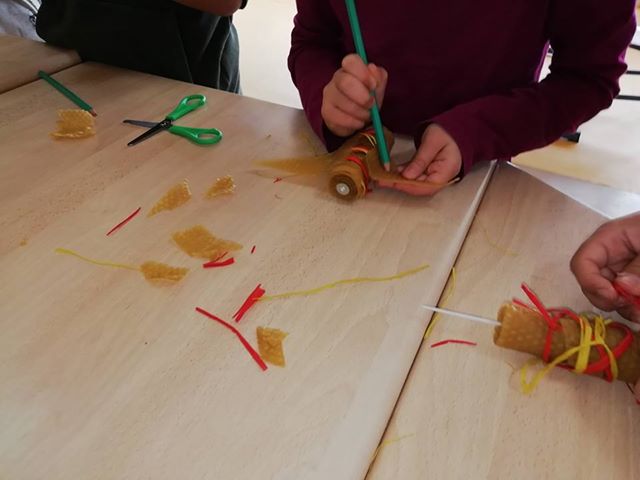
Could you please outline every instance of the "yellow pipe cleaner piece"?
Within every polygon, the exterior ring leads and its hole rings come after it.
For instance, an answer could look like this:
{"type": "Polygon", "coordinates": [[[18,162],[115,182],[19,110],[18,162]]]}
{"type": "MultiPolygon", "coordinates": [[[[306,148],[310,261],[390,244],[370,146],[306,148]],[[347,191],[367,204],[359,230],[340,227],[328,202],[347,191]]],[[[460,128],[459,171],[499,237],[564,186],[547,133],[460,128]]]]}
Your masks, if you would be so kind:
{"type": "Polygon", "coordinates": [[[381,277],[359,277],[341,280],[326,284],[319,287],[307,290],[303,290],[293,291],[275,295],[267,296],[262,296],[258,301],[266,301],[292,297],[297,296],[304,296],[316,294],[326,290],[332,289],[345,284],[365,283],[378,282],[383,282],[395,280],[415,274],[429,267],[430,265],[426,264],[391,276],[381,277]]]}
{"type": "Polygon", "coordinates": [[[74,256],[80,259],[85,261],[96,265],[120,268],[138,271],[140,270],[139,268],[131,265],[117,263],[106,261],[92,259],[84,256],[74,251],[64,248],[57,248],[53,251],[60,254],[64,254],[74,256]]]}
{"type": "MultiPolygon", "coordinates": [[[[451,278],[450,286],[443,299],[440,303],[440,308],[446,308],[447,305],[456,288],[456,271],[455,267],[452,267],[450,278],[451,278]]],[[[440,317],[440,314],[436,312],[432,317],[430,322],[427,328],[423,338],[426,340],[431,334],[434,328],[440,317]]]]}
{"type": "Polygon", "coordinates": [[[514,257],[518,257],[518,253],[512,251],[507,248],[500,245],[492,240],[487,229],[484,225],[480,224],[480,226],[484,234],[486,240],[488,244],[500,252],[507,256],[514,257]]]}
{"type": "Polygon", "coordinates": [[[523,393],[530,394],[535,390],[543,378],[554,368],[567,360],[577,354],[576,364],[573,371],[578,374],[582,374],[588,366],[589,357],[591,348],[597,346],[603,347],[609,357],[612,376],[615,381],[618,375],[618,368],[616,359],[613,353],[605,342],[606,325],[612,322],[605,319],[601,316],[595,316],[593,329],[585,315],[580,315],[580,342],[578,346],[569,349],[557,357],[534,375],[530,381],[527,381],[527,376],[528,368],[539,362],[539,359],[532,359],[525,363],[520,371],[520,382],[523,393]]]}
{"type": "Polygon", "coordinates": [[[382,441],[376,449],[370,460],[370,464],[376,459],[379,454],[385,447],[389,445],[400,441],[406,438],[410,437],[415,436],[415,432],[410,434],[407,434],[394,438],[382,441]]]}

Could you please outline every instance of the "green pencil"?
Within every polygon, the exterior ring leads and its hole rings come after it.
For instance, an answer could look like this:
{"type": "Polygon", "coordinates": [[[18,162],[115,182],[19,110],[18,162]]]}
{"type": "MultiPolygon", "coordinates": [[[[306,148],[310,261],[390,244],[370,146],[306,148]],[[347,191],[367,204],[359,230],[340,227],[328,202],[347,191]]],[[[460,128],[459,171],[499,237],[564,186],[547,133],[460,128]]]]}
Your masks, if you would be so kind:
{"type": "Polygon", "coordinates": [[[79,107],[84,110],[88,112],[95,117],[97,115],[91,106],[67,88],[43,71],[38,71],[38,76],[44,80],[79,107]]]}
{"type": "MultiPolygon", "coordinates": [[[[379,151],[381,163],[386,171],[390,171],[390,158],[383,131],[382,123],[374,90],[372,94],[375,102],[371,108],[371,116],[379,151]]],[[[345,0],[348,15],[357,54],[361,57],[364,63],[368,64],[366,53],[358,18],[355,4],[355,0],[345,0]]]]}

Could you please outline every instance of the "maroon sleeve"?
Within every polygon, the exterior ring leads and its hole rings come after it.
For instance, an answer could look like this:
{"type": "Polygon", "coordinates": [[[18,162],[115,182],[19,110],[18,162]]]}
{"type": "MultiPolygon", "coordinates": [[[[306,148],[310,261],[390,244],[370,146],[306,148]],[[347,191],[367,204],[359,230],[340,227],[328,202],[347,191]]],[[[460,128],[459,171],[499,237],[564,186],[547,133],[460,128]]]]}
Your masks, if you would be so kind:
{"type": "Polygon", "coordinates": [[[346,54],[343,50],[341,39],[343,34],[342,29],[334,13],[328,0],[297,0],[297,14],[294,19],[294,28],[292,32],[292,44],[288,59],[289,68],[294,83],[299,91],[304,111],[314,131],[324,142],[330,150],[337,148],[344,140],[328,131],[324,125],[321,115],[321,110],[323,90],[334,74],[340,68],[342,59],[346,54]]]}
{"type": "MultiPolygon", "coordinates": [[[[574,130],[580,125],[611,105],[613,99],[619,92],[618,78],[626,71],[624,54],[635,31],[635,0],[618,0],[604,4],[601,0],[554,0],[550,7],[547,26],[551,45],[554,52],[550,74],[542,82],[488,96],[458,106],[431,119],[427,123],[438,123],[456,140],[463,156],[464,172],[476,162],[510,157],[525,151],[542,147],[556,140],[565,132],[574,130]]],[[[514,45],[514,56],[518,45],[514,45]]]]}

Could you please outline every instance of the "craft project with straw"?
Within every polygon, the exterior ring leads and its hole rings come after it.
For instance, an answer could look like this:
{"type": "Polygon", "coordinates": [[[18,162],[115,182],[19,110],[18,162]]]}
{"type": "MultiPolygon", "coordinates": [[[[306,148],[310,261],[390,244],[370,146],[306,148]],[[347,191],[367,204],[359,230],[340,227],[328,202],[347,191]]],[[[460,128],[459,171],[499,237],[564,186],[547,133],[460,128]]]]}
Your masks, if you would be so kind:
{"type": "Polygon", "coordinates": [[[527,285],[523,284],[522,288],[530,301],[530,305],[516,299],[501,306],[498,312],[497,321],[473,315],[457,313],[427,306],[424,308],[482,323],[495,325],[493,341],[498,346],[531,354],[541,360],[545,365],[530,377],[529,370],[537,361],[533,360],[526,363],[520,371],[521,386],[524,393],[532,393],[543,378],[555,367],[564,368],[578,374],[585,374],[599,377],[610,382],[617,380],[629,383],[636,383],[640,377],[640,337],[625,324],[607,319],[595,313],[587,313],[579,314],[568,308],[548,308],[527,285]]]}

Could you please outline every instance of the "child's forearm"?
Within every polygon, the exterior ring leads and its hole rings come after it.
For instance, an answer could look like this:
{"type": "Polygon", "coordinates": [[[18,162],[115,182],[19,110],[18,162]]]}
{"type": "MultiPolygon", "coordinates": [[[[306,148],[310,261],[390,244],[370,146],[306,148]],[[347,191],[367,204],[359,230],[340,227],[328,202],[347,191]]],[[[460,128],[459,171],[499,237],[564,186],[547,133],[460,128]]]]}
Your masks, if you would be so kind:
{"type": "Polygon", "coordinates": [[[528,150],[542,147],[554,141],[567,131],[577,127],[609,106],[619,91],[618,80],[627,67],[621,59],[635,30],[635,23],[633,19],[635,0],[621,0],[603,7],[600,0],[564,0],[556,3],[549,15],[550,36],[554,52],[550,75],[542,83],[501,92],[463,104],[429,120],[440,124],[455,140],[462,151],[465,172],[476,162],[498,158],[507,158],[528,150]]]}
{"type": "Polygon", "coordinates": [[[323,129],[323,123],[321,112],[323,90],[341,64],[342,59],[345,54],[340,42],[341,30],[327,0],[306,0],[298,2],[298,13],[294,20],[294,28],[292,34],[292,44],[288,60],[289,69],[294,83],[299,91],[304,111],[314,131],[327,145],[329,149],[336,149],[339,145],[338,139],[323,129]]]}
{"type": "Polygon", "coordinates": [[[173,0],[178,3],[199,10],[221,16],[229,16],[236,12],[242,6],[242,0],[173,0]]]}

